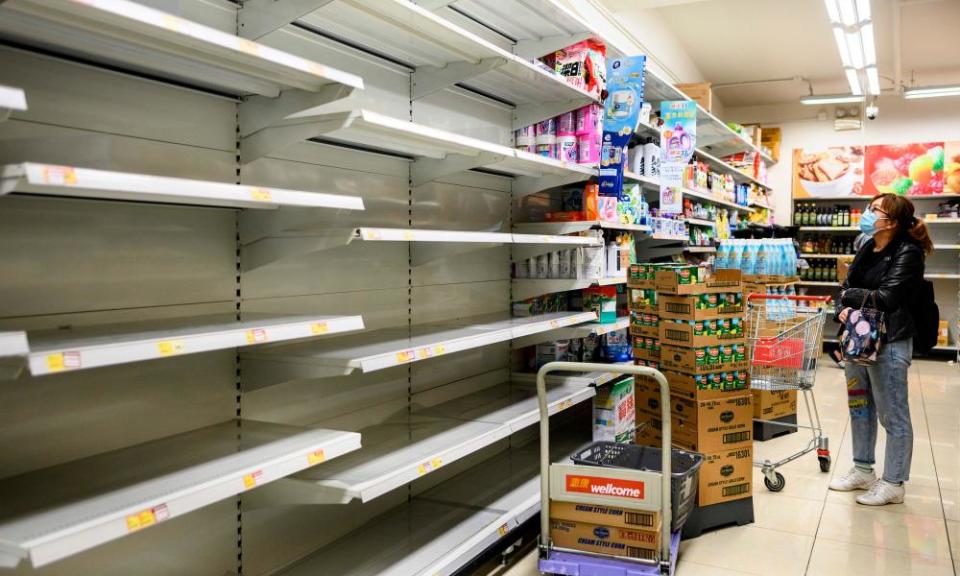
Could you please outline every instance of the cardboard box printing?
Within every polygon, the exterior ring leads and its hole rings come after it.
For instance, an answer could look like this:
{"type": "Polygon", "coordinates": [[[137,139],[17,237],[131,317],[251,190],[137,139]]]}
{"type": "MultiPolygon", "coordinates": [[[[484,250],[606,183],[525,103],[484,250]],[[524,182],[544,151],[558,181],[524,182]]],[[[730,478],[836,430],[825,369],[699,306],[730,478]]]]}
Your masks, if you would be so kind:
{"type": "Polygon", "coordinates": [[[722,293],[715,292],[693,295],[680,295],[660,294],[657,299],[659,316],[664,319],[691,320],[703,320],[725,318],[742,317],[744,312],[743,294],[739,291],[731,291],[722,293]]]}
{"type": "Polygon", "coordinates": [[[551,501],[550,506],[550,518],[554,519],[636,529],[660,530],[660,512],[604,505],[557,501],[551,501]]]}
{"type": "Polygon", "coordinates": [[[659,352],[659,360],[664,369],[689,374],[703,374],[720,371],[739,371],[748,369],[746,342],[742,340],[738,342],[725,342],[717,346],[710,346],[699,348],[690,348],[674,346],[661,346],[659,352]]]}
{"type": "Polygon", "coordinates": [[[692,375],[669,371],[663,372],[670,385],[671,394],[685,398],[699,401],[717,399],[746,394],[749,389],[749,376],[746,370],[692,375]]]}
{"type": "Polygon", "coordinates": [[[727,502],[752,496],[752,484],[753,470],[752,447],[722,450],[717,452],[704,454],[704,460],[699,472],[698,505],[703,506],[727,502]]]}
{"type": "Polygon", "coordinates": [[[657,271],[655,285],[660,296],[666,294],[683,295],[741,291],[742,274],[739,269],[718,269],[713,276],[707,276],[704,268],[693,266],[674,266],[666,269],[662,268],[657,271]]]}
{"type": "Polygon", "coordinates": [[[669,345],[690,348],[699,348],[719,346],[725,343],[739,343],[744,341],[745,335],[745,324],[741,318],[734,317],[711,320],[692,320],[684,321],[663,319],[659,323],[658,337],[662,345],[669,345]]]}
{"type": "Polygon", "coordinates": [[[550,519],[550,536],[554,546],[569,549],[614,556],[650,560],[656,558],[660,540],[659,531],[645,530],[562,520],[550,519]]]}
{"type": "Polygon", "coordinates": [[[753,400],[753,414],[754,418],[769,420],[776,419],[796,414],[797,410],[797,390],[776,391],[758,390],[752,390],[753,400]]]}

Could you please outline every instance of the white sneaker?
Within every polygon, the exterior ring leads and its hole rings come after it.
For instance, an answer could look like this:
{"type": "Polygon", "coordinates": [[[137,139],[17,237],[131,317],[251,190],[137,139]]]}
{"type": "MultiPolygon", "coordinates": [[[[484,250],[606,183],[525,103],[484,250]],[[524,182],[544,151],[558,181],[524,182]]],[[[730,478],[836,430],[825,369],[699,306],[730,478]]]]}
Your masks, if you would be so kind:
{"type": "Polygon", "coordinates": [[[892,503],[899,504],[904,502],[905,489],[903,485],[898,485],[890,483],[884,480],[880,480],[873,485],[868,492],[857,497],[856,500],[859,504],[871,506],[880,506],[892,503]]]}
{"type": "Polygon", "coordinates": [[[870,489],[877,481],[876,473],[873,470],[866,472],[854,466],[846,475],[835,478],[829,483],[829,489],[836,491],[844,491],[863,490],[870,489]]]}

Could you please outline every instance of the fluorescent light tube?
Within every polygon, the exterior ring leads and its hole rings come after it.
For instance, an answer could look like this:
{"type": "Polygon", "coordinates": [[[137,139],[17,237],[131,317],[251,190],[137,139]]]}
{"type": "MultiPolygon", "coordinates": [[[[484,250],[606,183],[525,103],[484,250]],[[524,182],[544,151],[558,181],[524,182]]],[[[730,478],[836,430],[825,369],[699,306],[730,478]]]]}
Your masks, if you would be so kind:
{"type": "Polygon", "coordinates": [[[851,68],[846,68],[845,72],[852,94],[859,96],[862,96],[863,93],[858,74],[856,70],[851,68]]]}
{"type": "Polygon", "coordinates": [[[857,13],[860,22],[871,20],[870,0],[856,0],[856,5],[857,13]]]}
{"type": "Polygon", "coordinates": [[[846,40],[846,35],[842,28],[836,25],[833,29],[834,34],[840,55],[843,67],[846,68],[852,67],[852,63],[846,40]]]}
{"type": "Polygon", "coordinates": [[[877,62],[876,57],[876,52],[873,25],[870,21],[861,26],[860,31],[860,38],[862,46],[865,67],[875,66],[877,62]]]}
{"type": "Polygon", "coordinates": [[[860,103],[864,101],[864,97],[861,95],[824,95],[822,96],[809,96],[801,98],[800,103],[806,105],[844,104],[847,103],[860,103]]]}
{"type": "Polygon", "coordinates": [[[909,88],[904,91],[904,98],[909,99],[930,98],[941,97],[960,96],[960,85],[954,86],[925,87],[919,88],[909,88]]]}
{"type": "Polygon", "coordinates": [[[840,16],[844,26],[854,26],[858,21],[854,4],[854,0],[838,0],[840,16]]]}
{"type": "Polygon", "coordinates": [[[863,52],[861,46],[859,34],[855,32],[853,33],[847,33],[845,39],[852,62],[852,67],[858,70],[864,68],[864,61],[863,52]]]}
{"type": "Polygon", "coordinates": [[[869,94],[876,96],[880,96],[880,90],[878,70],[874,65],[865,69],[869,94]]]}
{"type": "Polygon", "coordinates": [[[837,7],[836,0],[825,0],[825,4],[830,22],[833,24],[840,24],[841,22],[840,15],[837,7]]]}

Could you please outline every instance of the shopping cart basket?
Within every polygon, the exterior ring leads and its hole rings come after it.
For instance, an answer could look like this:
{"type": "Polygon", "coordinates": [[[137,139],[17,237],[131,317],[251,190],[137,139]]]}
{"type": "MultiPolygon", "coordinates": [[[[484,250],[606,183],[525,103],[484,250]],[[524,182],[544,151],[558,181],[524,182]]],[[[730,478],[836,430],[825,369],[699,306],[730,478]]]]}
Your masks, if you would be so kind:
{"type": "Polygon", "coordinates": [[[754,462],[764,473],[764,484],[770,491],[779,492],[785,485],[785,477],[776,469],[816,449],[821,471],[828,472],[831,464],[828,439],[823,433],[813,391],[818,359],[822,352],[822,336],[829,297],[749,294],[747,300],[746,331],[750,356],[750,384],[753,389],[772,391],[786,391],[797,390],[802,393],[810,420],[810,426],[758,419],[753,422],[797,429],[811,429],[812,439],[802,450],[775,462],[768,459],[754,462]]]}

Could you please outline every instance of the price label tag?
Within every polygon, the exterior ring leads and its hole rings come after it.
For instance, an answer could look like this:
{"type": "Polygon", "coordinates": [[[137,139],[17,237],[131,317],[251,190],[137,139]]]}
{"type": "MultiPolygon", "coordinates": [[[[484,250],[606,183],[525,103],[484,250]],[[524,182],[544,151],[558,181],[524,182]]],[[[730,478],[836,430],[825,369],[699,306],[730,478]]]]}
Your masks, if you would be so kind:
{"type": "Polygon", "coordinates": [[[408,241],[412,241],[416,238],[414,232],[410,231],[404,231],[403,236],[404,240],[408,241]]]}
{"type": "Polygon", "coordinates": [[[56,372],[68,370],[78,369],[82,366],[81,359],[81,353],[78,351],[67,351],[48,355],[46,359],[48,370],[52,372],[56,372]]]}
{"type": "Polygon", "coordinates": [[[126,521],[128,532],[134,532],[163,521],[169,518],[169,511],[165,503],[155,507],[146,509],[136,513],[127,516],[126,521]]]}
{"type": "Polygon", "coordinates": [[[413,350],[408,350],[406,351],[399,352],[395,355],[397,363],[404,363],[409,362],[415,359],[415,354],[413,350]]]}
{"type": "Polygon", "coordinates": [[[172,340],[170,341],[162,341],[158,342],[158,352],[160,356],[167,356],[179,354],[184,351],[184,345],[182,341],[178,340],[172,340]]]}
{"type": "Polygon", "coordinates": [[[557,411],[562,411],[572,407],[573,403],[572,399],[566,399],[558,404],[557,409],[557,411]]]}
{"type": "Polygon", "coordinates": [[[505,536],[508,532],[508,528],[507,524],[503,524],[498,528],[498,532],[501,537],[505,536]]]}
{"type": "Polygon", "coordinates": [[[239,41],[239,49],[243,52],[255,56],[259,56],[260,50],[260,45],[252,41],[240,38],[239,41]]]}
{"type": "Polygon", "coordinates": [[[256,487],[262,476],[262,470],[258,470],[254,472],[243,476],[243,481],[245,489],[251,489],[256,487]]]}
{"type": "Polygon", "coordinates": [[[543,242],[546,243],[552,243],[553,239],[551,236],[545,235],[541,237],[543,242]]]}
{"type": "Polygon", "coordinates": [[[272,201],[272,196],[271,191],[263,188],[257,188],[255,187],[250,189],[250,196],[252,200],[262,202],[268,202],[272,201]]]}
{"type": "Polygon", "coordinates": [[[426,462],[422,463],[418,466],[418,474],[421,476],[436,470],[442,466],[442,460],[439,456],[426,462]]]}
{"type": "Polygon", "coordinates": [[[438,346],[434,346],[434,352],[436,355],[440,355],[445,353],[445,347],[442,345],[436,345],[438,346]]]}
{"type": "Polygon", "coordinates": [[[319,449],[309,453],[307,457],[308,464],[312,466],[313,465],[319,464],[325,461],[325,454],[323,449],[319,449]]]}
{"type": "Polygon", "coordinates": [[[364,240],[381,240],[382,236],[379,231],[371,230],[364,230],[364,240]]]}
{"type": "Polygon", "coordinates": [[[556,320],[551,320],[550,323],[551,328],[556,328],[560,327],[560,323],[556,320]]]}
{"type": "Polygon", "coordinates": [[[164,15],[162,23],[162,27],[172,31],[179,32],[181,29],[182,20],[174,16],[170,15],[164,15]]]}
{"type": "Polygon", "coordinates": [[[246,337],[248,344],[255,344],[264,343],[268,341],[268,337],[267,333],[265,329],[251,329],[246,332],[246,337]]]}
{"type": "Polygon", "coordinates": [[[311,324],[311,333],[316,335],[325,334],[329,331],[328,323],[324,322],[319,322],[311,324]]]}
{"type": "Polygon", "coordinates": [[[77,176],[74,168],[67,166],[45,166],[43,169],[43,182],[46,184],[71,186],[77,184],[77,176]]]}

